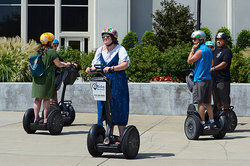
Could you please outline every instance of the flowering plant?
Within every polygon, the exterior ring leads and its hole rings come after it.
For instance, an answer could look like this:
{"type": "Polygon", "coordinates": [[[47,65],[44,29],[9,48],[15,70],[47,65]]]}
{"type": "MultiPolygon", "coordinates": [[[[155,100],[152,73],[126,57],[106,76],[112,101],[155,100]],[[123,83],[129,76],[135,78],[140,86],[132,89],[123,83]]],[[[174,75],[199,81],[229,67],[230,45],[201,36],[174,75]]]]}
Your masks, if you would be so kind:
{"type": "Polygon", "coordinates": [[[151,81],[158,82],[179,82],[179,79],[176,77],[166,76],[162,76],[158,75],[157,77],[153,77],[151,80],[151,81]]]}

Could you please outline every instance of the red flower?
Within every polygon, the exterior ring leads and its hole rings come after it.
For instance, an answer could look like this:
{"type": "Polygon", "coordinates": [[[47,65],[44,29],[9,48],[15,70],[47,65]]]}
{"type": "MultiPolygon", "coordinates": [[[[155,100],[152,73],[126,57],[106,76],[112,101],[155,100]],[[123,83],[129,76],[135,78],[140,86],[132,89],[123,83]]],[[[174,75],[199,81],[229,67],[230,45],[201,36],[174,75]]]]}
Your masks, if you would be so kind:
{"type": "Polygon", "coordinates": [[[168,81],[171,81],[172,80],[171,76],[169,76],[165,79],[168,81]]]}

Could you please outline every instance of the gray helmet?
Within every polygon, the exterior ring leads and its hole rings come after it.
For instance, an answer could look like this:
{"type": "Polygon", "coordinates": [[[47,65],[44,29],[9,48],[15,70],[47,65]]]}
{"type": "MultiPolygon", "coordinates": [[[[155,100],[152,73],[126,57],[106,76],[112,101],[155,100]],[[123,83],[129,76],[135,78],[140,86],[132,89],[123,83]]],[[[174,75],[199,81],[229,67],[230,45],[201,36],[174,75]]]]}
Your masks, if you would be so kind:
{"type": "Polygon", "coordinates": [[[194,31],[191,36],[191,38],[195,38],[202,39],[205,41],[206,39],[206,35],[203,31],[199,30],[195,31],[194,31]]]}
{"type": "Polygon", "coordinates": [[[216,37],[216,39],[221,39],[228,40],[228,38],[227,34],[223,32],[219,32],[216,37]]]}

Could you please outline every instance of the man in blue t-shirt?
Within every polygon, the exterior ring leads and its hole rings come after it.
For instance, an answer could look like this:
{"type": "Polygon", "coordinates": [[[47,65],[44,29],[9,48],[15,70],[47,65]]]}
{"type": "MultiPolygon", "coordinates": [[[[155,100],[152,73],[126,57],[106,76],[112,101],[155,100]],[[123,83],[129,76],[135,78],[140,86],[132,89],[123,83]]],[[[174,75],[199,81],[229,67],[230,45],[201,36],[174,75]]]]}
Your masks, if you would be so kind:
{"type": "Polygon", "coordinates": [[[216,123],[215,125],[213,114],[213,110],[211,104],[211,99],[212,79],[210,71],[212,63],[213,54],[210,48],[206,46],[204,42],[206,38],[206,34],[202,31],[199,30],[192,33],[191,37],[194,44],[187,60],[188,64],[192,64],[193,63],[195,64],[194,75],[194,82],[195,84],[193,88],[193,103],[198,104],[198,108],[202,123],[204,127],[204,129],[212,129],[217,128],[216,123]],[[205,106],[207,109],[210,121],[210,123],[209,124],[205,124],[205,106]]]}
{"type": "Polygon", "coordinates": [[[211,68],[212,77],[213,83],[213,88],[212,88],[214,104],[217,105],[218,110],[221,106],[230,106],[230,68],[232,56],[232,52],[226,45],[228,37],[224,32],[219,32],[216,37],[216,42],[217,48],[214,50],[213,55],[213,65],[211,68]]]}

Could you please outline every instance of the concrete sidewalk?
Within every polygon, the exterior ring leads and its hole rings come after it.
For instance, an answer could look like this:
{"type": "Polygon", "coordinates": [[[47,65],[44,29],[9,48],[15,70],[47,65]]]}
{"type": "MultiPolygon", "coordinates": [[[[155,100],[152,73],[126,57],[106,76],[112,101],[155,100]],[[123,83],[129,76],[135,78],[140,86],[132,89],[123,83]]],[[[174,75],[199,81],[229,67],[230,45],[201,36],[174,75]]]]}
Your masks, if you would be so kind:
{"type": "Polygon", "coordinates": [[[89,155],[86,144],[87,140],[87,134],[92,124],[96,123],[96,114],[78,113],[75,121],[72,126],[64,127],[61,135],[57,136],[52,136],[46,131],[39,131],[34,134],[26,134],[22,126],[22,119],[24,112],[20,112],[0,111],[0,165],[3,166],[93,166],[97,165],[104,166],[132,166],[137,165],[149,166],[153,165],[194,166],[208,166],[217,165],[234,166],[238,165],[245,166],[250,166],[250,117],[238,117],[238,125],[234,133],[228,133],[224,139],[220,140],[214,140],[211,136],[201,137],[199,141],[191,141],[186,138],[183,127],[186,116],[164,116],[142,115],[130,115],[129,124],[135,125],[139,130],[141,137],[140,151],[136,159],[132,160],[128,160],[124,159],[122,154],[105,153],[101,158],[94,158],[89,155]]]}

